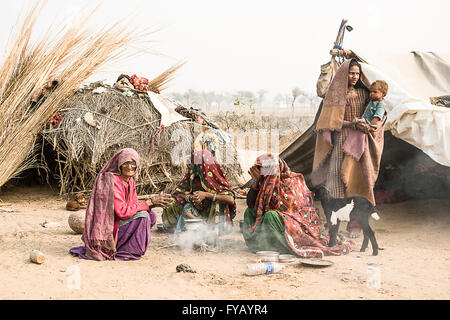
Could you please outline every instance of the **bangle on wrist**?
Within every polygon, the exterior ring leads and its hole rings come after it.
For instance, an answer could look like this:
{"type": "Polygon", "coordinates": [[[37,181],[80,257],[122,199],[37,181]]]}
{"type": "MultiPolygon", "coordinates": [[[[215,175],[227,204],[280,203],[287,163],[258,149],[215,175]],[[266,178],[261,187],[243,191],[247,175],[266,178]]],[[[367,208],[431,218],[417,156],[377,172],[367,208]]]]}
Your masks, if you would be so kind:
{"type": "Polygon", "coordinates": [[[215,202],[217,194],[214,194],[212,200],[212,202],[215,202]]]}

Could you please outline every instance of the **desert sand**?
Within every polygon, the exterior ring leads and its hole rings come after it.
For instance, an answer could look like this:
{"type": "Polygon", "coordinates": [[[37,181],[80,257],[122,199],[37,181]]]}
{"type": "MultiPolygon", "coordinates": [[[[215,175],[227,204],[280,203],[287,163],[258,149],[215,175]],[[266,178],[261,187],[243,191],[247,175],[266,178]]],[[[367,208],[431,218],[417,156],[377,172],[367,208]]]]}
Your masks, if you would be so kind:
{"type": "MultiPolygon", "coordinates": [[[[183,251],[176,247],[160,248],[170,244],[170,234],[159,232],[155,226],[152,230],[152,240],[149,248],[143,259],[136,261],[86,261],[71,256],[68,251],[72,247],[82,245],[81,236],[70,229],[67,222],[70,212],[65,209],[65,200],[49,187],[16,187],[3,191],[0,195],[2,201],[12,203],[13,212],[0,212],[0,299],[42,299],[46,300],[75,299],[162,299],[179,300],[276,299],[291,300],[320,299],[450,299],[450,199],[415,200],[392,204],[382,204],[378,206],[381,220],[371,222],[382,250],[378,256],[371,256],[371,247],[364,253],[359,253],[362,237],[355,239],[358,247],[347,256],[324,257],[334,262],[332,266],[318,269],[302,266],[298,262],[290,265],[278,273],[268,275],[248,276],[244,274],[247,264],[257,257],[246,248],[238,223],[233,233],[219,239],[217,252],[183,251]],[[42,264],[36,264],[29,261],[30,252],[36,249],[42,252],[47,260],[42,264]],[[190,266],[196,273],[176,273],[176,266],[183,263],[190,266]],[[371,270],[379,270],[375,282],[371,270]],[[46,228],[42,226],[43,222],[52,222],[46,228]],[[79,281],[73,279],[79,270],[79,281]]],[[[242,219],[245,208],[245,199],[239,199],[236,222],[242,219]]],[[[156,209],[160,223],[162,209],[156,209]]],[[[315,205],[321,209],[319,202],[315,205]]]]}

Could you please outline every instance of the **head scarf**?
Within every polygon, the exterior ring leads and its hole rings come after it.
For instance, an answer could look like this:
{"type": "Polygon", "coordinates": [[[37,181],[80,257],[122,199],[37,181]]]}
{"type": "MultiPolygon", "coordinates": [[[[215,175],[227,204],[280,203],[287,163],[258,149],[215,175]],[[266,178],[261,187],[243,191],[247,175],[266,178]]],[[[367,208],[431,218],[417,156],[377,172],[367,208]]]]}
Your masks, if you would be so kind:
{"type": "MultiPolygon", "coordinates": [[[[184,194],[191,194],[193,191],[193,182],[196,177],[200,179],[203,189],[208,192],[215,194],[220,194],[235,195],[227,180],[226,174],[221,165],[216,160],[214,156],[207,150],[197,150],[191,156],[191,164],[184,177],[177,187],[175,191],[184,194]]],[[[232,225],[232,220],[236,214],[236,204],[228,205],[220,204],[226,216],[226,221],[232,225]]],[[[183,200],[177,197],[177,202],[180,204],[183,200]]]]}
{"type": "Polygon", "coordinates": [[[305,250],[319,250],[328,255],[338,255],[344,253],[348,253],[351,248],[349,244],[341,242],[336,246],[332,248],[327,247],[328,240],[320,236],[320,219],[316,210],[313,206],[313,200],[312,195],[305,182],[303,175],[292,172],[284,160],[273,154],[268,153],[261,156],[256,159],[255,165],[259,166],[262,177],[260,188],[255,205],[257,216],[254,226],[248,230],[254,232],[256,228],[261,221],[266,211],[276,211],[281,217],[285,225],[285,237],[286,241],[294,253],[304,257],[305,250]]]}
{"type": "MultiPolygon", "coordinates": [[[[114,224],[114,175],[120,174],[120,166],[126,162],[131,161],[135,161],[138,169],[140,165],[140,157],[134,149],[126,148],[117,152],[104,166],[99,173],[96,179],[87,205],[85,223],[85,228],[82,239],[86,247],[86,254],[96,260],[113,260],[116,250],[113,232],[114,224]]],[[[130,179],[130,190],[135,189],[134,179],[130,179]]]]}
{"type": "MultiPolygon", "coordinates": [[[[349,59],[342,63],[332,81],[323,101],[321,112],[316,125],[316,131],[329,130],[333,131],[336,130],[341,131],[344,118],[347,95],[348,83],[348,78],[350,66],[350,62],[356,59],[349,59]]],[[[362,87],[369,90],[370,84],[361,69],[360,77],[355,87],[362,87]]]]}

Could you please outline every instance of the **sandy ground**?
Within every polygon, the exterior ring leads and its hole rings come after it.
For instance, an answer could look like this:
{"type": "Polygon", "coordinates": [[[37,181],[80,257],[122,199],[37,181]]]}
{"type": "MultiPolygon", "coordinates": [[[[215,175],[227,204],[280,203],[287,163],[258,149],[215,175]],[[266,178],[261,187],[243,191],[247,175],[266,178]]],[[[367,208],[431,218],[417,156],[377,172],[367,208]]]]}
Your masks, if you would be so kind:
{"type": "MultiPolygon", "coordinates": [[[[247,264],[256,257],[246,247],[238,226],[235,227],[235,232],[220,239],[218,244],[219,252],[181,251],[175,247],[158,249],[170,243],[169,235],[153,229],[151,244],[145,256],[140,261],[110,261],[102,262],[81,260],[70,255],[67,251],[72,247],[82,245],[81,236],[74,233],[66,222],[71,212],[65,210],[65,201],[47,187],[28,187],[9,190],[0,194],[0,199],[5,202],[12,202],[14,212],[0,212],[0,299],[190,299],[201,300],[246,299],[450,299],[450,200],[429,200],[411,201],[387,205],[379,205],[381,220],[371,221],[380,245],[383,249],[378,256],[372,256],[370,248],[364,254],[356,250],[346,256],[325,257],[335,263],[331,267],[316,269],[302,266],[298,263],[288,266],[280,272],[271,275],[247,276],[243,274],[247,264]],[[40,266],[29,261],[29,255],[34,248],[45,253],[46,261],[40,266]],[[182,263],[187,264],[197,273],[176,273],[176,266],[182,263]],[[40,224],[46,221],[60,223],[58,227],[44,228],[40,224]],[[379,271],[378,277],[369,272],[371,268],[379,271]]],[[[245,207],[245,200],[239,200],[236,221],[241,220],[245,207]]],[[[159,222],[161,210],[157,210],[159,222]]],[[[355,240],[360,246],[362,239],[355,240]]]]}

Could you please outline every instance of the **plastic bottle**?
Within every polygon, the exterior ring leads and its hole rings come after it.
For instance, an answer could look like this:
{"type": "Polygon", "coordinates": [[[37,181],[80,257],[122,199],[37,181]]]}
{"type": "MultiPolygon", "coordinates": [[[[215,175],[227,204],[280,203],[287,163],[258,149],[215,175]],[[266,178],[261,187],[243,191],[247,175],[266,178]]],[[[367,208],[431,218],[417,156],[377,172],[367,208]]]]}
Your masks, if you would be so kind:
{"type": "Polygon", "coordinates": [[[262,262],[260,263],[253,263],[247,264],[247,268],[246,275],[252,275],[269,274],[276,273],[283,269],[285,265],[275,262],[262,262]]]}

